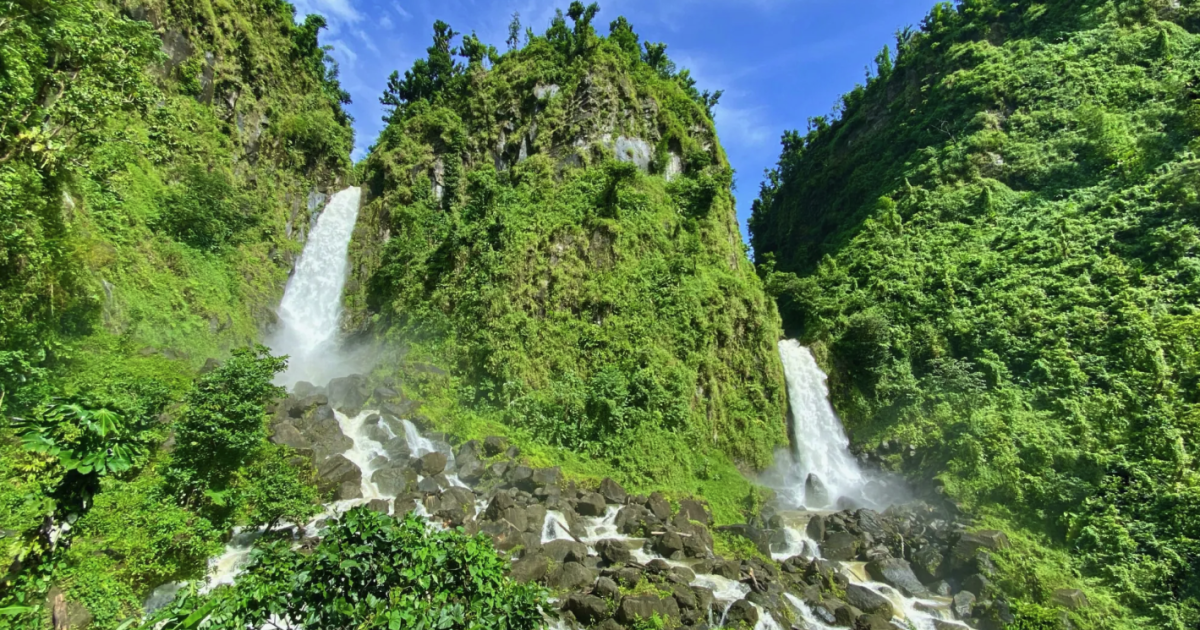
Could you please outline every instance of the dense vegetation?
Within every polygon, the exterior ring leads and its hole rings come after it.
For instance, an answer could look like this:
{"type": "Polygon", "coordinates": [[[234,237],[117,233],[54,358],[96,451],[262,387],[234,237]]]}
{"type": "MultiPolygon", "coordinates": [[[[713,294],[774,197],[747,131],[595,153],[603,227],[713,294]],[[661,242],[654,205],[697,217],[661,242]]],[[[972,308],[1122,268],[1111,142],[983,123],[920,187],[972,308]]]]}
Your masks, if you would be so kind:
{"type": "MultiPolygon", "coordinates": [[[[348,301],[360,329],[408,348],[407,360],[420,366],[403,379],[411,387],[434,383],[417,397],[430,401],[450,396],[450,419],[463,420],[469,410],[514,436],[609,463],[613,474],[634,487],[664,487],[718,477],[717,467],[732,481],[734,460],[748,469],[765,467],[786,432],[782,370],[774,347],[779,334],[777,314],[749,263],[735,223],[730,167],[716,140],[710,109],[720,94],[700,93],[686,71],[677,71],[660,44],[642,44],[625,19],[612,20],[609,37],[598,36],[592,24],[599,9],[576,2],[540,36],[512,25],[509,51],[503,54],[466,35],[456,47],[454,30],[439,21],[429,53],[402,76],[394,73],[382,101],[391,108],[389,123],[362,167],[369,194],[352,247],[355,273],[348,301]],[[433,379],[422,360],[448,367],[450,379],[433,379]]],[[[460,421],[453,429],[463,438],[478,437],[479,428],[460,421]]]]}
{"type": "Polygon", "coordinates": [[[431,532],[423,520],[412,513],[400,520],[360,507],[349,511],[329,528],[311,555],[292,548],[288,540],[255,547],[251,562],[234,586],[221,587],[209,595],[182,594],[165,610],[154,616],[147,624],[181,630],[199,627],[201,621],[218,628],[336,628],[384,629],[407,628],[530,630],[542,626],[542,607],[548,607],[544,593],[535,585],[514,583],[507,577],[508,560],[497,555],[487,535],[470,537],[456,530],[431,532]]]}
{"type": "Polygon", "coordinates": [[[1200,623],[1200,482],[1194,453],[1200,434],[1200,5],[1193,1],[1124,0],[1098,3],[969,0],[936,6],[919,29],[899,32],[895,54],[881,52],[876,76],[844,97],[840,113],[812,120],[808,134],[786,133],[783,154],[762,191],[751,218],[752,244],[770,291],[777,296],[786,329],[818,347],[829,372],[835,401],[858,445],[870,447],[892,438],[919,446],[917,457],[891,457],[916,478],[938,477],[950,495],[1019,535],[1031,547],[1007,565],[1006,589],[1033,605],[1047,600],[1052,589],[1084,578],[1095,604],[1085,622],[1096,628],[1196,628],[1200,623]]]}
{"type": "Polygon", "coordinates": [[[336,74],[317,38],[324,21],[314,17],[296,26],[291,5],[275,0],[174,1],[20,0],[0,6],[0,356],[0,601],[0,626],[30,627],[45,620],[48,587],[89,608],[96,628],[109,628],[140,609],[148,590],[170,580],[201,576],[224,531],[236,524],[262,524],[307,517],[316,509],[317,492],[287,450],[265,443],[265,402],[276,393],[270,382],[282,363],[253,350],[242,351],[194,385],[199,365],[260,337],[307,229],[310,195],[345,177],[352,136],[336,74]],[[214,468],[202,448],[219,449],[224,467],[214,468]]]}

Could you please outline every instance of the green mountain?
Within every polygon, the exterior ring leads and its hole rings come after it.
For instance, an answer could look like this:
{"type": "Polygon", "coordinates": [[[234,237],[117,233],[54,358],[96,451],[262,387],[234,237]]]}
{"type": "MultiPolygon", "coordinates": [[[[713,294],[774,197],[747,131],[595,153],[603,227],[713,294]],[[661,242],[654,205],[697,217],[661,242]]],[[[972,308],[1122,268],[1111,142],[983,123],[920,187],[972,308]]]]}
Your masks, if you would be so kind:
{"type": "Polygon", "coordinates": [[[920,480],[936,479],[950,497],[1014,535],[1020,550],[1004,562],[1004,590],[1035,604],[1049,602],[1053,589],[1075,582],[1086,584],[1093,603],[1088,628],[1192,628],[1200,624],[1200,482],[1194,452],[1200,440],[1200,79],[1200,2],[968,2],[936,6],[919,28],[899,32],[895,52],[883,49],[875,77],[844,96],[839,115],[812,119],[808,133],[786,133],[783,153],[755,205],[751,225],[753,249],[769,291],[778,298],[785,329],[818,348],[836,403],[857,445],[867,451],[890,440],[917,447],[912,455],[885,455],[890,465],[920,480]]]}
{"type": "Polygon", "coordinates": [[[786,401],[778,353],[779,317],[748,260],[738,230],[731,187],[732,171],[718,142],[710,110],[719,95],[700,94],[686,71],[677,71],[660,44],[644,47],[623,17],[611,23],[608,37],[598,36],[591,22],[596,11],[575,3],[568,19],[560,14],[543,37],[529,34],[519,47],[520,24],[513,23],[511,49],[503,55],[467,34],[453,51],[451,27],[438,23],[429,55],[402,76],[395,74],[382,101],[392,107],[388,124],[360,169],[367,196],[352,248],[353,276],[347,299],[355,327],[368,337],[404,345],[408,363],[441,365],[450,376],[432,380],[426,371],[408,370],[405,382],[431,381],[419,398],[445,401],[440,413],[463,438],[498,425],[525,442],[561,449],[611,464],[621,481],[639,487],[686,485],[731,460],[748,470],[762,469],[785,438],[786,401]],[[480,422],[461,421],[463,408],[480,415],[480,422]]]}

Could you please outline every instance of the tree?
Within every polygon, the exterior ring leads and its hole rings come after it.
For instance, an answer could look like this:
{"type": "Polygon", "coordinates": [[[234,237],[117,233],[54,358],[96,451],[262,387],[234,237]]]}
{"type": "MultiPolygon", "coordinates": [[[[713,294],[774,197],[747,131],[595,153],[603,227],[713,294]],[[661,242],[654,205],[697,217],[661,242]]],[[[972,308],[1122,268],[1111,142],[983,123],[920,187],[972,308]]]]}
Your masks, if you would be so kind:
{"type": "Polygon", "coordinates": [[[281,521],[301,525],[320,511],[320,500],[316,488],[315,473],[309,461],[297,455],[285,446],[266,443],[254,454],[247,466],[238,472],[234,485],[247,524],[257,527],[265,526],[268,531],[272,529],[281,521]]]}
{"type": "Polygon", "coordinates": [[[443,21],[439,20],[434,23],[434,37],[433,45],[427,48],[427,58],[417,60],[411,69],[406,71],[402,80],[395,70],[389,77],[388,84],[380,101],[384,105],[391,108],[384,120],[389,121],[398,112],[402,112],[407,105],[420,100],[430,101],[451,86],[455,78],[462,74],[463,67],[453,61],[453,56],[456,52],[451,46],[451,40],[460,34],[443,21]]]}
{"type": "Polygon", "coordinates": [[[568,10],[568,16],[574,21],[574,31],[575,53],[580,54],[586,50],[594,34],[594,30],[590,24],[599,10],[598,4],[592,3],[586,7],[578,0],[574,0],[568,10]]]}
{"type": "Polygon", "coordinates": [[[514,12],[508,30],[508,38],[506,42],[510,51],[516,50],[520,43],[521,24],[518,12],[514,12]]]}
{"type": "Polygon", "coordinates": [[[358,506],[333,523],[310,556],[281,541],[254,550],[252,560],[236,584],[203,596],[191,591],[176,599],[168,608],[146,621],[146,627],[182,628],[207,617],[209,627],[234,628],[261,627],[269,622],[280,629],[313,628],[414,628],[531,630],[543,624],[540,608],[547,605],[544,591],[535,585],[517,584],[507,577],[509,562],[497,554],[486,535],[468,536],[457,530],[433,531],[423,520],[411,513],[401,520],[358,506]]]}
{"type": "Polygon", "coordinates": [[[232,475],[263,442],[266,436],[266,405],[284,393],[283,389],[272,384],[273,377],[287,366],[285,358],[271,356],[267,348],[261,345],[235,350],[230,358],[217,369],[201,378],[184,400],[186,406],[176,431],[176,445],[171,473],[186,498],[194,498],[197,491],[212,490],[219,492],[225,488],[232,475]]]}
{"type": "Polygon", "coordinates": [[[610,32],[609,39],[617,43],[621,49],[630,54],[636,56],[640,53],[640,48],[638,35],[634,32],[631,25],[624,16],[620,16],[610,24],[610,32]]]}

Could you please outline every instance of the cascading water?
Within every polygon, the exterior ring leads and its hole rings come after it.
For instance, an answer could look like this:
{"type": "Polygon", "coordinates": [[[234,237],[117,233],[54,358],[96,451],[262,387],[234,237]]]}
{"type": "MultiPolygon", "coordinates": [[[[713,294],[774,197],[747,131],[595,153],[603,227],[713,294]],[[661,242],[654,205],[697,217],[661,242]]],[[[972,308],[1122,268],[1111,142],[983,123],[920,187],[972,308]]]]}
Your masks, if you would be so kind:
{"type": "Polygon", "coordinates": [[[849,442],[842,425],[829,402],[826,378],[809,350],[794,340],[781,340],[778,346],[784,369],[792,420],[792,439],[793,453],[781,456],[779,465],[764,480],[776,490],[784,506],[812,509],[833,509],[842,500],[856,506],[879,507],[887,502],[879,493],[881,483],[865,474],[849,450],[849,442]]]}
{"type": "Polygon", "coordinates": [[[361,188],[351,187],[335,193],[317,220],[285,291],[279,310],[280,327],[268,343],[275,353],[290,355],[289,367],[278,379],[279,383],[289,387],[300,381],[323,384],[333,377],[350,372],[337,348],[343,289],[347,278],[349,242],[357,219],[361,195],[361,188]]]}

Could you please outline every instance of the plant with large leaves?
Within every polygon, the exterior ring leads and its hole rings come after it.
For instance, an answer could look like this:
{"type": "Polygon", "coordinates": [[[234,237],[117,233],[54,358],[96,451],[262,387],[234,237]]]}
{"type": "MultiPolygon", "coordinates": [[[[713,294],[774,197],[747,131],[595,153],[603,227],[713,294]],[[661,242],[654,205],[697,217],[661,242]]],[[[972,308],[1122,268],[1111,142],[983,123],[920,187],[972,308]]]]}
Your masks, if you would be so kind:
{"type": "Polygon", "coordinates": [[[20,433],[23,446],[30,451],[55,457],[64,470],[82,475],[100,476],[128,471],[145,458],[147,453],[146,446],[140,443],[123,415],[108,408],[88,408],[76,403],[52,401],[43,405],[27,418],[12,418],[12,425],[20,433]]]}

